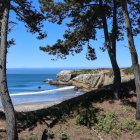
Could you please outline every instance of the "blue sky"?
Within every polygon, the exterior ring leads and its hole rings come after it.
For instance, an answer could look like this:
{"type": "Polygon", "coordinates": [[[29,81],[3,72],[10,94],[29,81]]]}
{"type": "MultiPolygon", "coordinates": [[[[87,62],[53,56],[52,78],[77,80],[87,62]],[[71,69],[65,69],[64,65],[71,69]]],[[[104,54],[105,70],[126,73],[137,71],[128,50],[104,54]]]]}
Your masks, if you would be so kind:
{"type": "MultiPolygon", "coordinates": [[[[50,59],[54,58],[54,56],[50,56],[46,53],[43,52],[39,50],[39,46],[44,46],[47,44],[51,45],[55,43],[57,39],[61,39],[66,28],[65,24],[61,25],[58,25],[47,22],[45,22],[45,28],[44,28],[47,32],[48,35],[46,39],[42,40],[37,40],[35,35],[28,33],[23,23],[19,22],[16,23],[18,24],[14,27],[12,32],[10,33],[9,38],[14,38],[16,41],[16,45],[8,49],[7,69],[8,68],[41,68],[70,67],[94,67],[92,68],[101,67],[111,67],[110,61],[107,52],[103,52],[98,48],[102,46],[102,45],[104,41],[103,35],[99,31],[98,34],[98,39],[99,40],[90,42],[90,44],[91,44],[95,47],[97,55],[97,60],[91,61],[89,61],[85,58],[86,54],[86,50],[85,48],[81,54],[77,54],[74,56],[68,56],[67,60],[62,60],[58,59],[57,61],[53,61],[50,59]]],[[[117,46],[117,57],[118,63],[120,67],[124,67],[131,66],[131,59],[128,47],[127,39],[123,41],[118,43],[117,46]]],[[[140,53],[140,48],[139,46],[140,38],[139,36],[135,38],[135,42],[138,53],[139,55],[140,53]]],[[[15,21],[15,16],[11,12],[10,17],[10,19],[14,19],[15,21]]]]}

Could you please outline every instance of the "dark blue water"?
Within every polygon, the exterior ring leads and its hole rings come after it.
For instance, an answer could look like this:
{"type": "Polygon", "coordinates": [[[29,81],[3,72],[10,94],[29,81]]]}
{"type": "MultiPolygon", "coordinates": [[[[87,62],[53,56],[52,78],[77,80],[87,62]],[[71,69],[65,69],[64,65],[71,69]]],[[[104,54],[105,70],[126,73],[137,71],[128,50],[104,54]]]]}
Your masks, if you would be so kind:
{"type": "Polygon", "coordinates": [[[73,87],[62,87],[50,85],[48,83],[42,82],[46,79],[51,79],[55,80],[56,78],[56,74],[60,72],[62,70],[67,70],[71,68],[58,68],[56,69],[8,69],[7,72],[7,76],[9,92],[12,99],[14,105],[18,104],[29,103],[38,102],[42,102],[57,101],[69,99],[80,95],[83,93],[79,92],[74,91],[73,87]]]}
{"type": "Polygon", "coordinates": [[[55,80],[56,78],[56,74],[8,74],[7,79],[8,79],[8,83],[9,91],[12,95],[12,93],[22,92],[37,91],[47,90],[56,88],[56,86],[49,85],[48,83],[42,82],[46,79],[51,79],[55,80]]]}

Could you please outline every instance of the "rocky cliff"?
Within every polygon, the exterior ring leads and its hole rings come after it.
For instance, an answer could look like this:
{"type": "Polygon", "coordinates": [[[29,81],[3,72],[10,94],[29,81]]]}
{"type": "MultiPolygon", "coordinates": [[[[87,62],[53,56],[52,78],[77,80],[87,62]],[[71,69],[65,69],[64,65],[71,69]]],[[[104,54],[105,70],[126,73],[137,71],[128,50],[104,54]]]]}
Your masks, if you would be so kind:
{"type": "MultiPolygon", "coordinates": [[[[88,90],[89,90],[105,86],[112,84],[113,84],[113,74],[111,69],[99,69],[95,70],[81,70],[77,71],[67,70],[62,71],[56,75],[58,76],[56,77],[57,81],[47,81],[51,84],[60,85],[71,85],[75,86],[79,88],[82,88],[87,91],[88,90]]],[[[134,78],[135,77],[131,74],[127,75],[121,69],[122,81],[122,82],[127,81],[128,81],[134,78]]]]}

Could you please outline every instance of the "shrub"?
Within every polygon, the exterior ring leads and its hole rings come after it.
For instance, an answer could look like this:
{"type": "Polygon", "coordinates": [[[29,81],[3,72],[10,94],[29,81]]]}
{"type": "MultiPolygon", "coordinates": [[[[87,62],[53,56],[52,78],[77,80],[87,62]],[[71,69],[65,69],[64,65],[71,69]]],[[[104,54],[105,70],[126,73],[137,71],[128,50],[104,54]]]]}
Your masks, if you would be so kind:
{"type": "Polygon", "coordinates": [[[53,138],[54,135],[52,130],[50,129],[52,128],[47,128],[45,131],[45,135],[46,133],[47,138],[53,138]]]}
{"type": "Polygon", "coordinates": [[[97,70],[91,69],[82,69],[80,70],[75,70],[70,73],[74,76],[74,77],[79,75],[82,74],[93,74],[97,73],[97,70]]]}
{"type": "Polygon", "coordinates": [[[60,131],[58,135],[61,140],[70,140],[70,138],[67,133],[68,132],[62,131],[60,131]]]}
{"type": "Polygon", "coordinates": [[[126,75],[131,74],[133,74],[133,68],[131,67],[127,68],[126,67],[123,71],[126,75]]]}
{"type": "Polygon", "coordinates": [[[140,126],[138,126],[137,121],[132,119],[127,119],[122,125],[122,129],[124,130],[128,130],[133,131],[140,130],[140,126]]]}
{"type": "Polygon", "coordinates": [[[88,127],[88,128],[92,128],[90,127],[93,126],[96,121],[96,114],[94,110],[86,109],[82,111],[76,118],[76,124],[84,125],[88,127]]]}
{"type": "Polygon", "coordinates": [[[118,119],[115,113],[113,112],[111,112],[106,115],[101,115],[97,116],[97,118],[98,122],[96,123],[94,127],[99,130],[106,131],[104,132],[109,133],[113,131],[113,132],[117,132],[118,134],[119,130],[118,119]]]}

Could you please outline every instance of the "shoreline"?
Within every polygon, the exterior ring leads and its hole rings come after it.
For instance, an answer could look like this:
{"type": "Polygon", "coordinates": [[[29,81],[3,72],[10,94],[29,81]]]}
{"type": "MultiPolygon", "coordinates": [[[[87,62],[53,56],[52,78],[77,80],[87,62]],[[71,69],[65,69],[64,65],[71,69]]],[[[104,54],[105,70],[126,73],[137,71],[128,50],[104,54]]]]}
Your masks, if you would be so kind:
{"type": "MultiPolygon", "coordinates": [[[[57,80],[57,82],[62,82],[60,85],[63,83],[71,83],[71,84],[63,87],[51,90],[36,92],[31,92],[17,93],[10,96],[35,95],[40,95],[38,94],[46,95],[44,94],[50,92],[55,91],[63,91],[71,89],[74,89],[75,86],[78,89],[82,89],[83,91],[83,93],[78,95],[79,96],[88,92],[93,91],[97,89],[111,85],[112,85],[113,78],[111,74],[111,73],[112,72],[105,69],[101,70],[96,69],[98,70],[82,70],[72,71],[64,70],[57,74],[56,78],[57,80]]],[[[15,111],[20,112],[29,112],[36,111],[42,109],[46,109],[55,105],[57,105],[67,100],[77,97],[78,96],[76,96],[66,99],[62,99],[55,101],[45,101],[33,102],[23,103],[15,105],[14,106],[15,111]]],[[[124,71],[120,71],[122,72],[122,82],[126,82],[132,80],[133,78],[134,77],[130,74],[129,73],[129,77],[124,71]],[[127,76],[126,78],[126,74],[127,76]]],[[[0,111],[3,111],[2,107],[0,107],[0,111]]],[[[49,82],[50,80],[45,81],[48,82],[50,84],[49,82]]]]}
{"type": "MultiPolygon", "coordinates": [[[[42,109],[46,109],[52,106],[59,104],[63,102],[63,100],[59,101],[57,101],[43,102],[29,103],[22,104],[14,105],[14,108],[16,112],[29,112],[36,111],[42,109]]],[[[0,106],[0,111],[4,112],[3,111],[3,108],[1,107],[0,106]]]]}

